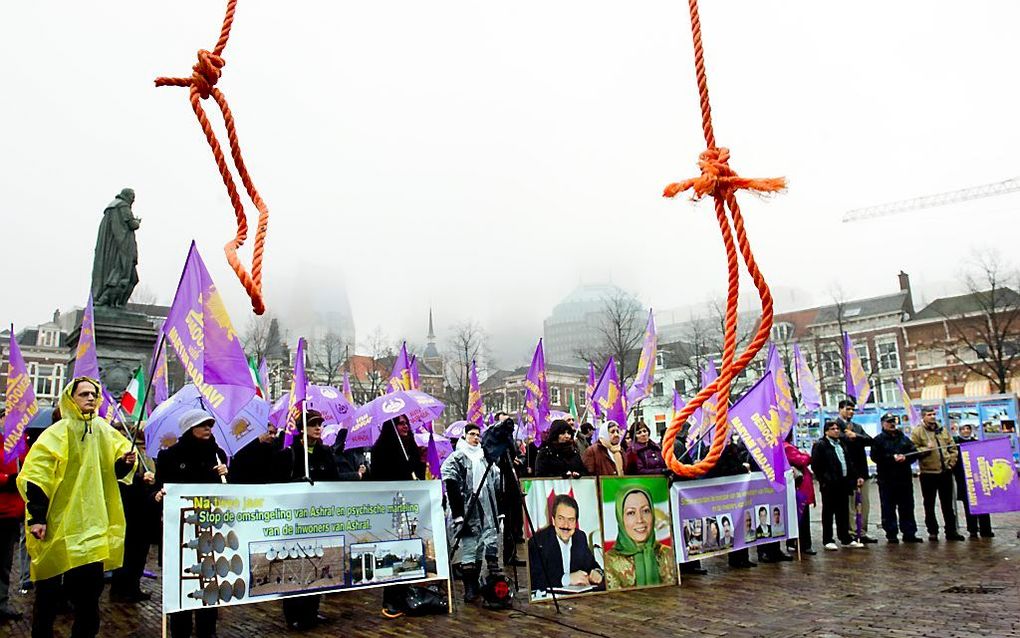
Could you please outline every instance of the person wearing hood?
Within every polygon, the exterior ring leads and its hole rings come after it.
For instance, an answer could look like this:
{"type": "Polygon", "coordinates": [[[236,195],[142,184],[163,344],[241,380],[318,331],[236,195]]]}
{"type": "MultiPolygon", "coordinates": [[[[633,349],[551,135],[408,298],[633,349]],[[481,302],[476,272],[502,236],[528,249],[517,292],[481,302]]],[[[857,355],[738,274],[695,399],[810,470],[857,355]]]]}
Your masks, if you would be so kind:
{"type": "Polygon", "coordinates": [[[98,601],[104,586],[103,572],[122,566],[124,551],[125,518],[117,481],[130,483],[138,460],[131,443],[96,413],[102,402],[99,382],[86,377],[76,377],[63,389],[60,400],[61,420],[46,429],[31,448],[16,481],[18,489],[26,503],[26,541],[31,561],[30,571],[36,590],[32,624],[32,637],[39,638],[52,636],[55,617],[63,595],[61,581],[74,610],[74,623],[71,635],[76,638],[98,635],[100,624],[98,601]]]}
{"type": "Polygon", "coordinates": [[[589,475],[598,476],[622,476],[624,472],[624,453],[621,445],[622,435],[619,425],[614,421],[604,421],[599,430],[598,440],[585,450],[582,460],[589,475]]]}
{"type": "MultiPolygon", "coordinates": [[[[184,483],[207,484],[225,482],[229,470],[225,464],[226,454],[217,444],[212,433],[212,427],[215,422],[214,416],[204,410],[195,408],[186,411],[181,415],[179,423],[180,437],[176,443],[159,453],[156,459],[156,479],[160,497],[164,493],[162,487],[168,483],[184,483]]],[[[198,638],[211,638],[215,636],[218,613],[215,607],[173,613],[169,615],[169,625],[171,638],[187,638],[191,636],[193,621],[198,638]]]]}
{"type": "MultiPolygon", "coordinates": [[[[958,462],[954,467],[954,472],[957,488],[957,499],[963,503],[967,530],[971,539],[977,538],[979,534],[983,538],[994,538],[989,514],[972,514],[967,493],[964,468],[962,462],[958,462]]],[[[959,444],[978,440],[973,434],[973,427],[969,424],[962,424],[959,429],[959,435],[954,438],[955,443],[959,444]]]]}
{"type": "Polygon", "coordinates": [[[664,475],[667,470],[661,448],[656,442],[651,439],[649,426],[643,421],[637,421],[631,430],[632,442],[627,454],[626,473],[637,475],[664,475]]]}
{"type": "MultiPolygon", "coordinates": [[[[425,465],[421,459],[408,417],[404,415],[399,415],[392,419],[383,423],[379,437],[370,452],[369,479],[375,481],[396,481],[423,480],[425,476],[425,465]]],[[[382,614],[388,618],[396,618],[405,614],[408,585],[390,585],[383,588],[382,614]]]]}
{"type": "Polygon", "coordinates": [[[676,564],[673,550],[657,540],[655,529],[655,507],[650,493],[644,485],[634,484],[629,486],[621,486],[616,495],[615,510],[618,534],[614,544],[605,554],[605,575],[608,590],[676,583],[676,564]]]}
{"type": "Polygon", "coordinates": [[[577,478],[586,474],[585,467],[573,441],[574,434],[572,428],[565,421],[557,419],[551,423],[536,457],[534,473],[535,477],[562,478],[577,478]]]}
{"type": "Polygon", "coordinates": [[[442,463],[441,472],[446,491],[452,526],[450,539],[452,543],[458,533],[461,539],[462,572],[465,590],[464,599],[467,604],[476,601],[479,595],[479,580],[483,558],[491,571],[499,571],[498,558],[499,526],[503,517],[499,495],[500,471],[494,464],[486,475],[487,462],[481,444],[480,426],[474,423],[468,423],[454,453],[442,463]],[[476,490],[478,495],[472,505],[472,497],[476,490]]]}
{"type": "MultiPolygon", "coordinates": [[[[303,431],[307,436],[308,448],[308,477],[313,483],[321,481],[340,481],[340,475],[331,449],[327,448],[321,441],[322,428],[324,419],[319,411],[308,409],[303,420],[297,418],[296,423],[298,430],[290,447],[282,451],[283,463],[290,482],[305,482],[305,451],[303,431]]],[[[321,596],[317,595],[284,598],[282,603],[285,619],[289,628],[300,631],[305,631],[330,620],[319,613],[321,596]]]]}

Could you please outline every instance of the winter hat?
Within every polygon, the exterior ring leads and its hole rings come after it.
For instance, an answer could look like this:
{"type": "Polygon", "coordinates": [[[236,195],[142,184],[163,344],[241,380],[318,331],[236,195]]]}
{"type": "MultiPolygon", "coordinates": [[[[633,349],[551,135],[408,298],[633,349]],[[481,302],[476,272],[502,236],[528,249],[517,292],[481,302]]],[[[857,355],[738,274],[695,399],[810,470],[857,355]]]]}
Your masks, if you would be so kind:
{"type": "Polygon", "coordinates": [[[215,418],[209,413],[204,410],[197,408],[186,411],[181,417],[179,423],[179,427],[181,435],[186,433],[196,426],[209,422],[214,422],[215,418]]]}

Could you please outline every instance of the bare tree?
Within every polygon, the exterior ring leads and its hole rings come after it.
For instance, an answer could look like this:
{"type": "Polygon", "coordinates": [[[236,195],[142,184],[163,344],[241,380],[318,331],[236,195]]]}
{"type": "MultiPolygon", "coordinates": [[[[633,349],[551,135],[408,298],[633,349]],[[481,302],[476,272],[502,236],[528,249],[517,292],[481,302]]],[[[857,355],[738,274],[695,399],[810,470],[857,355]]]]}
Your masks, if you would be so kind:
{"type": "Polygon", "coordinates": [[[326,385],[336,386],[342,377],[343,367],[349,352],[349,346],[340,334],[329,330],[324,336],[311,346],[315,370],[326,385]]]}
{"type": "Polygon", "coordinates": [[[244,336],[245,352],[259,362],[280,345],[281,341],[279,322],[272,313],[266,313],[260,316],[254,314],[249,320],[244,336]]]}
{"type": "Polygon", "coordinates": [[[155,292],[145,284],[139,284],[134,289],[129,300],[132,303],[146,305],[154,305],[158,303],[158,298],[155,292]]]}
{"type": "Polygon", "coordinates": [[[626,387],[636,374],[640,354],[639,350],[645,327],[643,309],[636,298],[626,292],[620,291],[604,299],[599,322],[595,330],[597,338],[590,346],[577,349],[575,354],[583,360],[591,362],[599,369],[610,356],[614,357],[622,386],[626,387]]]}
{"type": "Polygon", "coordinates": [[[455,418],[460,419],[467,419],[470,385],[470,370],[472,361],[477,361],[483,358],[487,349],[488,336],[478,324],[472,321],[466,321],[454,327],[446,345],[444,373],[447,407],[452,408],[455,418]]]}
{"type": "Polygon", "coordinates": [[[1020,276],[1017,271],[1003,262],[997,253],[992,253],[976,257],[970,270],[962,276],[969,293],[957,303],[937,305],[937,310],[944,319],[950,336],[942,348],[950,359],[962,365],[970,372],[988,379],[1001,394],[1010,391],[1008,382],[1020,357],[1020,276]]]}
{"type": "Polygon", "coordinates": [[[381,327],[377,326],[366,338],[362,345],[363,349],[368,355],[370,359],[363,374],[351,374],[352,390],[359,394],[363,401],[370,400],[385,393],[388,383],[388,372],[384,372],[380,361],[394,355],[392,343],[381,327]]]}

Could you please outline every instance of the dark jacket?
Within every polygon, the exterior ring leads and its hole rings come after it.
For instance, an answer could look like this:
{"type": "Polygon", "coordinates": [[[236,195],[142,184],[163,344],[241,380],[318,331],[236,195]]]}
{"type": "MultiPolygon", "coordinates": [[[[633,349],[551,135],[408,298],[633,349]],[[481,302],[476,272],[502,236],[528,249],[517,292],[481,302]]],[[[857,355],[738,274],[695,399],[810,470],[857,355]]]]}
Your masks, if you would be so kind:
{"type": "MultiPolygon", "coordinates": [[[[846,489],[848,493],[854,487],[859,474],[854,465],[853,459],[844,446],[844,456],[847,468],[845,476],[833,445],[824,436],[813,445],[811,457],[811,468],[822,489],[835,489],[841,487],[846,489]]],[[[842,445],[842,438],[837,441],[842,445]]]]}
{"type": "MultiPolygon", "coordinates": [[[[582,462],[587,471],[587,475],[598,476],[615,476],[624,473],[625,468],[621,468],[618,473],[616,464],[613,460],[609,451],[601,441],[596,441],[584,451],[581,457],[582,462]]],[[[626,458],[626,452],[621,447],[621,452],[620,457],[623,462],[626,458]]]]}
{"type": "MultiPolygon", "coordinates": [[[[563,563],[559,542],[552,525],[536,532],[528,542],[529,567],[532,590],[547,590],[551,587],[562,587],[563,563]]],[[[584,532],[576,529],[571,537],[570,560],[569,565],[571,572],[580,571],[589,572],[601,568],[590,549],[584,532]]]]}
{"type": "Polygon", "coordinates": [[[564,477],[570,472],[574,472],[582,476],[588,474],[575,446],[572,441],[568,443],[546,443],[539,449],[535,465],[534,476],[539,477],[564,477]]]}
{"type": "Polygon", "coordinates": [[[899,462],[895,461],[893,457],[897,454],[905,455],[916,452],[916,448],[912,441],[902,431],[892,434],[884,430],[873,439],[871,450],[871,458],[877,466],[877,481],[882,484],[895,484],[912,483],[912,467],[913,458],[909,457],[905,461],[899,462]]]}
{"type": "Polygon", "coordinates": [[[245,446],[231,459],[229,476],[232,483],[251,484],[264,484],[286,480],[283,473],[276,466],[282,445],[282,437],[277,437],[270,441],[265,443],[257,439],[245,446]]]}
{"type": "MultiPolygon", "coordinates": [[[[967,495],[965,473],[962,454],[960,454],[957,461],[953,467],[953,471],[957,486],[957,500],[966,501],[967,495]]],[[[959,436],[954,436],[953,440],[957,445],[978,440],[973,436],[967,440],[959,436]]],[[[958,453],[961,448],[957,447],[958,453]]]]}
{"type": "Polygon", "coordinates": [[[660,446],[656,442],[649,440],[646,444],[634,443],[628,452],[626,458],[625,474],[644,475],[663,475],[667,469],[660,446]]]}
{"type": "Polygon", "coordinates": [[[367,469],[368,464],[364,449],[358,448],[346,450],[346,441],[348,430],[344,429],[338,432],[338,435],[332,449],[335,461],[342,481],[356,480],[360,480],[364,477],[358,472],[360,466],[364,465],[367,469]]]}
{"type": "MultiPolygon", "coordinates": [[[[312,444],[309,452],[308,465],[309,478],[313,481],[337,481],[341,480],[339,471],[332,450],[321,443],[312,444]]],[[[283,466],[289,468],[288,477],[289,482],[298,482],[305,479],[305,461],[303,440],[296,437],[290,448],[282,451],[283,459],[283,466]]]]}
{"type": "Polygon", "coordinates": [[[215,469],[215,465],[226,462],[226,453],[216,444],[215,437],[204,441],[196,439],[189,430],[175,444],[159,453],[156,460],[156,484],[159,488],[168,483],[220,483],[221,478],[215,469]]]}
{"type": "Polygon", "coordinates": [[[371,449],[371,456],[370,479],[377,481],[395,481],[419,479],[425,479],[425,468],[412,433],[401,439],[389,421],[383,427],[379,438],[371,449]]]}
{"type": "Polygon", "coordinates": [[[838,416],[836,421],[840,428],[841,438],[845,449],[853,462],[855,473],[852,478],[869,478],[869,473],[866,448],[872,446],[873,438],[858,424],[852,421],[848,422],[838,416]],[[846,437],[845,433],[848,428],[856,435],[852,440],[846,437]]]}

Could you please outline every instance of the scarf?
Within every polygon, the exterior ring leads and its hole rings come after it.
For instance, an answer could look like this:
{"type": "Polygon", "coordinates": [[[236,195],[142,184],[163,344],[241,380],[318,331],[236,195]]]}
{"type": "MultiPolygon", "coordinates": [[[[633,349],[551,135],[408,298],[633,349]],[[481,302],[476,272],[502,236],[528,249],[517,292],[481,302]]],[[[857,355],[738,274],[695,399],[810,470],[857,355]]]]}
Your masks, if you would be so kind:
{"type": "Polygon", "coordinates": [[[616,473],[619,477],[623,475],[624,465],[620,444],[611,445],[609,431],[610,426],[615,426],[619,427],[615,421],[606,421],[600,427],[598,440],[609,453],[609,457],[616,469],[616,473]]]}
{"type": "Polygon", "coordinates": [[[655,536],[653,515],[652,527],[646,540],[639,544],[626,533],[624,525],[624,502],[629,495],[636,493],[643,495],[654,512],[654,507],[650,494],[644,487],[637,485],[632,485],[617,491],[616,504],[616,519],[619,532],[612,551],[623,556],[633,557],[635,569],[635,586],[642,586],[660,584],[660,578],[656,550],[658,544],[655,536]]]}
{"type": "Polygon", "coordinates": [[[466,439],[462,438],[458,440],[456,451],[463,454],[470,464],[473,482],[472,489],[477,490],[485,471],[485,461],[484,452],[481,445],[473,446],[467,443],[466,439]]]}

